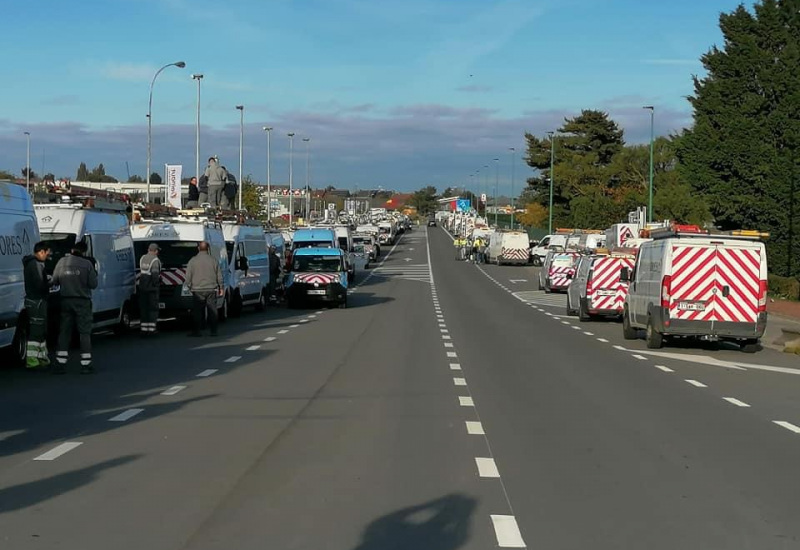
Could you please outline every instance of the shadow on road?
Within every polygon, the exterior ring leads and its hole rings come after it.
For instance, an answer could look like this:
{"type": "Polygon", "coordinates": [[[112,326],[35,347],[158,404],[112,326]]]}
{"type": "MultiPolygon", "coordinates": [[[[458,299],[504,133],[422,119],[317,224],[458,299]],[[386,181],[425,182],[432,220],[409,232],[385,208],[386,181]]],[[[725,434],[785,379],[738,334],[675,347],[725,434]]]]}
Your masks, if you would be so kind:
{"type": "Polygon", "coordinates": [[[129,455],[109,460],[91,466],[45,478],[0,489],[0,514],[6,513],[27,508],[69,492],[89,484],[98,478],[100,473],[111,468],[115,468],[139,459],[142,455],[129,455]]]}
{"type": "Polygon", "coordinates": [[[474,499],[458,494],[452,494],[418,505],[402,509],[377,519],[366,528],[362,536],[362,542],[353,550],[454,550],[463,546],[469,538],[471,518],[478,503],[474,499]]]}

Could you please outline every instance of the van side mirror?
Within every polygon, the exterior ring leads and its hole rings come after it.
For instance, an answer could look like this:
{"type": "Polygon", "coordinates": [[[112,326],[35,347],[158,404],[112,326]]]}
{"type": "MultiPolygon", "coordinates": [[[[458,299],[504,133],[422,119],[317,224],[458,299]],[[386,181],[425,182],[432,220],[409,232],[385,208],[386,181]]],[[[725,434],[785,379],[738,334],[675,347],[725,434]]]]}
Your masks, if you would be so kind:
{"type": "Polygon", "coordinates": [[[630,283],[631,279],[631,273],[630,268],[626,267],[623,267],[620,272],[620,282],[630,283]]]}
{"type": "Polygon", "coordinates": [[[249,267],[248,259],[245,257],[240,257],[238,261],[238,264],[237,269],[244,271],[247,271],[249,267]]]}

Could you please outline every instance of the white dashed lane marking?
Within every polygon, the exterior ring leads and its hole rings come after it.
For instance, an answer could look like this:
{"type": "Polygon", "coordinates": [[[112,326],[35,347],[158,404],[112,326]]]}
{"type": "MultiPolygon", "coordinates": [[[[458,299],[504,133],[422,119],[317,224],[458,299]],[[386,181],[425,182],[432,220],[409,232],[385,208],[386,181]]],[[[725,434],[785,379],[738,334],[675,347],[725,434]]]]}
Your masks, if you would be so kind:
{"type": "Polygon", "coordinates": [[[453,348],[454,346],[454,344],[446,342],[444,344],[445,349],[446,348],[453,348]]]}
{"type": "Polygon", "coordinates": [[[241,359],[241,356],[232,356],[223,361],[226,363],[232,363],[236,362],[241,359]]]}
{"type": "Polygon", "coordinates": [[[594,333],[590,332],[585,332],[582,334],[589,336],[594,336],[594,333]]]}
{"type": "Polygon", "coordinates": [[[655,368],[662,370],[664,372],[671,373],[675,371],[663,365],[655,365],[655,368]]]}
{"type": "Polygon", "coordinates": [[[746,407],[750,407],[750,405],[744,402],[732,397],[724,397],[723,399],[728,402],[736,406],[745,408],[746,407]]]}
{"type": "Polygon", "coordinates": [[[796,434],[800,434],[800,427],[797,426],[789,422],[785,421],[773,421],[776,425],[780,426],[796,434]]]}
{"type": "Polygon", "coordinates": [[[52,461],[83,444],[82,442],[65,442],[42,454],[34,458],[35,461],[52,461]]]}
{"type": "Polygon", "coordinates": [[[185,389],[188,386],[178,385],[170,388],[161,393],[161,395],[169,396],[174,395],[185,389]]]}
{"type": "Polygon", "coordinates": [[[485,432],[482,426],[482,422],[470,421],[466,421],[465,423],[468,434],[473,435],[485,435],[485,432]]]}
{"type": "Polygon", "coordinates": [[[207,377],[212,375],[217,372],[217,369],[207,369],[195,375],[198,377],[207,377]]]}
{"type": "Polygon", "coordinates": [[[625,347],[618,345],[614,345],[613,348],[620,351],[627,351],[625,347]]]}
{"type": "Polygon", "coordinates": [[[500,476],[499,471],[493,458],[488,458],[476,457],[475,459],[478,470],[479,477],[484,478],[499,478],[500,476]]]}
{"type": "Polygon", "coordinates": [[[686,379],[685,381],[691,385],[700,388],[706,388],[707,386],[699,381],[690,379],[686,379]]]}
{"type": "Polygon", "coordinates": [[[510,515],[490,515],[492,520],[496,536],[498,546],[502,548],[525,548],[526,546],[522,537],[518,526],[515,517],[510,515]]]}
{"type": "Polygon", "coordinates": [[[474,407],[474,405],[473,398],[468,396],[459,396],[459,402],[460,406],[465,407],[474,407]]]}
{"type": "Polygon", "coordinates": [[[454,385],[457,386],[466,386],[467,384],[466,379],[464,378],[453,378],[454,385]]]}
{"type": "Polygon", "coordinates": [[[246,351],[254,351],[259,350],[261,346],[259,345],[253,345],[246,348],[246,351]]]}
{"type": "Polygon", "coordinates": [[[447,357],[452,358],[458,357],[456,356],[458,355],[454,352],[447,352],[447,357]]]}
{"type": "Polygon", "coordinates": [[[295,328],[297,328],[301,325],[297,324],[293,324],[289,326],[290,329],[295,328]]]}
{"type": "Polygon", "coordinates": [[[646,360],[648,359],[644,356],[636,354],[632,355],[632,357],[640,360],[646,360]]]}
{"type": "Polygon", "coordinates": [[[123,422],[128,420],[139,414],[144,411],[144,409],[138,408],[132,408],[134,409],[129,409],[109,419],[109,421],[114,422],[123,422]]]}
{"type": "Polygon", "coordinates": [[[598,341],[602,343],[608,343],[610,342],[606,339],[602,338],[597,338],[597,342],[598,341]]]}
{"type": "Polygon", "coordinates": [[[450,365],[449,365],[451,370],[461,370],[461,365],[457,363],[450,363],[450,365]]]}
{"type": "Polygon", "coordinates": [[[289,331],[285,329],[283,329],[278,331],[278,334],[287,334],[289,331]]]}
{"type": "Polygon", "coordinates": [[[272,342],[276,340],[278,338],[274,337],[268,337],[264,339],[264,342],[272,342]]]}

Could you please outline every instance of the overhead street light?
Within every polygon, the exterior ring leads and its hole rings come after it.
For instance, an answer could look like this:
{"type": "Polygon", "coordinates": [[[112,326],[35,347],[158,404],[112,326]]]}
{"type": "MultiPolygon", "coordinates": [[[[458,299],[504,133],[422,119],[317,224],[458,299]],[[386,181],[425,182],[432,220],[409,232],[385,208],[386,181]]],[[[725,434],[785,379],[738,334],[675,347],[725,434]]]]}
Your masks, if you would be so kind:
{"type": "Polygon", "coordinates": [[[271,204],[272,206],[271,197],[271,160],[270,156],[271,142],[271,132],[274,128],[265,126],[261,129],[266,132],[266,166],[267,164],[266,173],[268,204],[268,222],[271,222],[271,204]]]}
{"type": "Polygon", "coordinates": [[[648,223],[652,223],[653,213],[653,190],[654,168],[654,106],[650,105],[642,108],[650,111],[650,151],[649,174],[649,189],[648,212],[648,223]]]}
{"type": "Polygon", "coordinates": [[[242,182],[243,166],[243,137],[244,133],[243,128],[244,105],[237,105],[235,108],[240,111],[240,133],[239,156],[239,170],[238,183],[239,187],[238,192],[238,210],[242,210],[242,196],[243,186],[242,182]]]}
{"type": "Polygon", "coordinates": [[[496,179],[494,193],[495,222],[495,227],[498,228],[498,197],[499,175],[499,158],[494,158],[493,161],[495,162],[496,174],[496,179]]]}
{"type": "Polygon", "coordinates": [[[512,209],[511,216],[511,228],[513,231],[514,227],[515,205],[516,204],[515,197],[514,186],[515,164],[515,153],[516,149],[513,147],[508,148],[512,155],[511,168],[511,205],[512,209]]]}
{"type": "Polygon", "coordinates": [[[200,167],[200,126],[201,82],[205,75],[198,73],[190,75],[192,79],[197,81],[196,119],[196,149],[195,153],[196,161],[196,167],[195,176],[199,181],[200,173],[199,175],[200,167]]]}
{"type": "Polygon", "coordinates": [[[185,68],[186,64],[182,61],[175,62],[165,65],[156,71],[150,84],[147,120],[148,118],[147,144],[146,181],[146,202],[149,202],[150,198],[151,151],[152,135],[152,110],[153,88],[157,77],[166,68],[173,66],[180,68],[185,68]]]}
{"type": "Polygon", "coordinates": [[[301,140],[306,143],[306,176],[305,180],[306,196],[306,213],[305,215],[307,221],[309,217],[309,199],[310,195],[309,182],[310,152],[310,138],[306,137],[301,140]]]}
{"type": "Polygon", "coordinates": [[[548,213],[549,217],[548,228],[548,234],[552,234],[553,216],[553,200],[554,178],[554,162],[555,140],[555,131],[550,131],[546,133],[549,135],[551,143],[550,168],[549,179],[550,179],[549,196],[549,208],[548,213]]]}
{"type": "Polygon", "coordinates": [[[293,139],[295,135],[294,131],[287,134],[289,138],[290,149],[289,158],[289,226],[291,229],[293,217],[293,139]]]}
{"type": "Polygon", "coordinates": [[[26,190],[29,195],[30,193],[30,137],[31,135],[29,131],[25,131],[24,134],[26,137],[27,144],[26,153],[26,190]]]}

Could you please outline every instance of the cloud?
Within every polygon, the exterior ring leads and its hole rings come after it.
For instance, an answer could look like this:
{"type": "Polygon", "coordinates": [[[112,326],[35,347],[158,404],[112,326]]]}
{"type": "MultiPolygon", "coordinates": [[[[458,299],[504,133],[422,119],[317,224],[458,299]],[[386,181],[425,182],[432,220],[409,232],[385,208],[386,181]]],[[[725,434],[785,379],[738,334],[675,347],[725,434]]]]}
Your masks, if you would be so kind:
{"type": "Polygon", "coordinates": [[[492,91],[494,88],[490,86],[482,85],[466,85],[468,86],[463,86],[456,88],[456,91],[468,93],[484,93],[492,91]]]}

